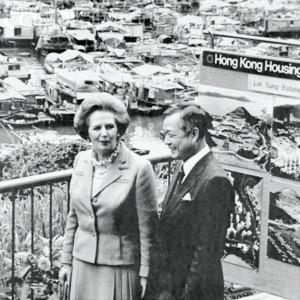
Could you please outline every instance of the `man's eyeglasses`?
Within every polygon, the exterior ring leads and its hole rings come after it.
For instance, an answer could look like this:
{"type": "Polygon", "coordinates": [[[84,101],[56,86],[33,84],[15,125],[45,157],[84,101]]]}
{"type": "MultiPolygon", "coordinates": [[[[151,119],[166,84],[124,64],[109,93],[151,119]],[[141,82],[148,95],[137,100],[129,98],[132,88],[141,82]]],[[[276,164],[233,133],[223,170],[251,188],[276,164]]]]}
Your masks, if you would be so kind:
{"type": "Polygon", "coordinates": [[[167,132],[163,130],[161,131],[160,132],[160,136],[162,140],[166,140],[165,139],[167,136],[172,139],[173,138],[177,135],[169,132],[167,132]]]}

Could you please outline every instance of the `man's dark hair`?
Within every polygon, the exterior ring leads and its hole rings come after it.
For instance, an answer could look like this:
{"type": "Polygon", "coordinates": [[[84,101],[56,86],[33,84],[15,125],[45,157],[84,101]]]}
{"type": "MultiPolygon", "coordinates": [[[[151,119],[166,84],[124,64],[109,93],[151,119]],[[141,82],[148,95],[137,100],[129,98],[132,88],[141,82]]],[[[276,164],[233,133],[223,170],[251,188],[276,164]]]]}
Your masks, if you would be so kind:
{"type": "Polygon", "coordinates": [[[210,127],[211,120],[209,114],[203,109],[202,109],[200,105],[196,103],[191,101],[181,102],[171,107],[164,112],[164,115],[168,116],[176,113],[180,113],[180,117],[183,124],[182,128],[188,135],[194,127],[198,128],[199,132],[199,139],[201,139],[207,135],[207,128],[210,127]]]}

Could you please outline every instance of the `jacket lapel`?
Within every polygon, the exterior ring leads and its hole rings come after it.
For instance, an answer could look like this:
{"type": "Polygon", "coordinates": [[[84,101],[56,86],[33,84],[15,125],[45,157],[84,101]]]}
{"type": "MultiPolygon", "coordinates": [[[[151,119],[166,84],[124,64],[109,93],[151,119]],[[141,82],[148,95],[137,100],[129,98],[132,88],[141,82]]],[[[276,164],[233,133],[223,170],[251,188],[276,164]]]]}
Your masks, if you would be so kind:
{"type": "Polygon", "coordinates": [[[162,220],[164,217],[164,219],[168,217],[178,205],[181,201],[182,197],[190,190],[193,185],[197,182],[195,178],[190,179],[192,180],[186,180],[189,178],[185,178],[187,179],[179,186],[176,194],[172,199],[168,199],[167,206],[166,204],[165,210],[162,215],[162,220]]]}
{"type": "Polygon", "coordinates": [[[165,197],[164,196],[163,207],[163,211],[168,204],[168,203],[171,199],[170,198],[170,194],[173,189],[180,171],[181,163],[178,163],[174,172],[174,174],[167,191],[165,197]]]}
{"type": "Polygon", "coordinates": [[[100,193],[107,187],[118,179],[122,176],[122,169],[126,169],[129,167],[128,164],[128,154],[124,145],[122,143],[119,155],[116,158],[112,164],[112,166],[108,171],[101,185],[95,189],[95,193],[91,195],[93,197],[92,198],[96,196],[100,193]]]}
{"type": "Polygon", "coordinates": [[[121,172],[119,168],[119,164],[114,162],[112,166],[107,172],[102,183],[95,189],[95,193],[93,195],[92,193],[92,198],[96,196],[100,193],[108,186],[119,178],[121,177],[121,172]]]}
{"type": "MultiPolygon", "coordinates": [[[[162,219],[164,219],[168,217],[174,210],[179,204],[182,200],[182,198],[185,194],[189,192],[193,185],[198,184],[199,184],[199,177],[208,163],[213,159],[213,154],[212,156],[211,152],[206,155],[196,164],[188,175],[183,182],[179,187],[177,192],[172,199],[166,199],[166,204],[162,213],[162,219]]],[[[169,192],[166,196],[166,197],[169,196],[169,192]]],[[[173,184],[176,181],[174,180],[173,184]]]]}

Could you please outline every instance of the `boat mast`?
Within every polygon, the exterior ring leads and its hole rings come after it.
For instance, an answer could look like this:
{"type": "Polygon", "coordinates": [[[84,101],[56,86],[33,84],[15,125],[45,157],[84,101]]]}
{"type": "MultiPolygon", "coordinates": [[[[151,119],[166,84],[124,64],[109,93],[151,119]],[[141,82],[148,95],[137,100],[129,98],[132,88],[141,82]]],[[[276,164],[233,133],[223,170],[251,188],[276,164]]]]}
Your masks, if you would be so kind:
{"type": "Polygon", "coordinates": [[[54,0],[54,17],[55,19],[54,20],[55,24],[58,24],[57,15],[57,0],[54,0]]]}

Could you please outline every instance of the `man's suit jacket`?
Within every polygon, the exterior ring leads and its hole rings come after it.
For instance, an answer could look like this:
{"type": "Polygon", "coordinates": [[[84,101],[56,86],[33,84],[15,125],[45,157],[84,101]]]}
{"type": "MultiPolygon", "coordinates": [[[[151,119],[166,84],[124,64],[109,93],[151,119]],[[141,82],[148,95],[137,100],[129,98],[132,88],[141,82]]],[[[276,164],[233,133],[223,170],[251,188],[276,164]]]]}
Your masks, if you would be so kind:
{"type": "Polygon", "coordinates": [[[148,276],[150,253],[156,229],[158,219],[154,175],[150,162],[130,151],[123,143],[120,152],[107,172],[104,181],[92,195],[93,168],[90,150],[79,153],[75,160],[73,173],[70,186],[70,210],[68,216],[63,248],[62,263],[71,263],[73,256],[85,262],[109,265],[126,265],[135,264],[140,267],[140,276],[148,276]]]}
{"type": "Polygon", "coordinates": [[[223,300],[224,285],[221,260],[225,243],[226,230],[229,225],[230,215],[234,206],[234,190],[224,171],[210,152],[197,163],[180,186],[171,200],[170,193],[179,170],[175,171],[170,188],[164,200],[162,213],[158,229],[158,241],[160,246],[161,258],[159,265],[160,281],[160,292],[170,292],[175,299],[204,300],[223,300]]]}

